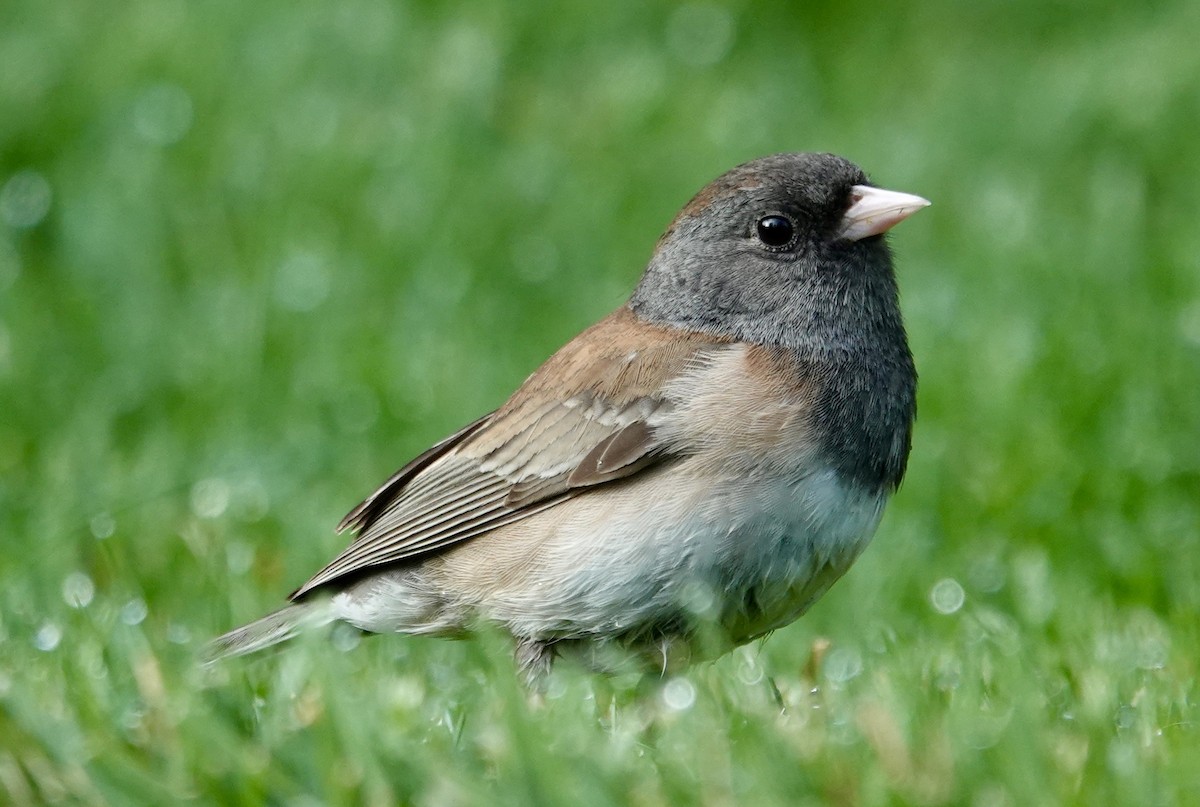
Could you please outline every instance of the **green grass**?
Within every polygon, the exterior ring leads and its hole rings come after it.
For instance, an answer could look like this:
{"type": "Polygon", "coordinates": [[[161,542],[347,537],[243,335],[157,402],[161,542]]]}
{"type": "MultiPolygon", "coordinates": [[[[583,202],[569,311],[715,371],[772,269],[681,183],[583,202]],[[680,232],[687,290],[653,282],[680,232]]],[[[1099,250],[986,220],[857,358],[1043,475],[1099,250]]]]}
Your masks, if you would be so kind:
{"type": "Polygon", "coordinates": [[[1174,805],[1200,803],[1200,226],[1200,5],[1193,2],[771,3],[590,10],[542,2],[473,7],[426,3],[12,2],[0,7],[0,803],[13,804],[758,804],[1174,805]],[[203,640],[273,606],[343,545],[330,529],[351,504],[411,455],[500,402],[553,348],[624,300],[660,231],[690,194],[727,167],[767,152],[832,149],[859,162],[883,185],[926,195],[935,205],[895,231],[904,306],[923,381],[912,465],[873,545],[843,581],[799,623],[648,694],[562,666],[541,709],[529,708],[499,636],[452,642],[390,637],[309,641],[206,673],[194,661],[203,640]],[[832,644],[818,664],[810,656],[818,636],[832,644]]]}

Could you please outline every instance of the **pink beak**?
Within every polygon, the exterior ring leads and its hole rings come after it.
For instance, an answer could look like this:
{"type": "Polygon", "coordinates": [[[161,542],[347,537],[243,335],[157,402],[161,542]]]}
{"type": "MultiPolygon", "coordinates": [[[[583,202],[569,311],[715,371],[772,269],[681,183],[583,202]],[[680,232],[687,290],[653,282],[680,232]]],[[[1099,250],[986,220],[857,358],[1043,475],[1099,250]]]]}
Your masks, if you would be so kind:
{"type": "Polygon", "coordinates": [[[839,235],[847,240],[854,241],[883,233],[912,214],[931,203],[920,196],[863,185],[852,186],[853,202],[844,215],[839,235]]]}

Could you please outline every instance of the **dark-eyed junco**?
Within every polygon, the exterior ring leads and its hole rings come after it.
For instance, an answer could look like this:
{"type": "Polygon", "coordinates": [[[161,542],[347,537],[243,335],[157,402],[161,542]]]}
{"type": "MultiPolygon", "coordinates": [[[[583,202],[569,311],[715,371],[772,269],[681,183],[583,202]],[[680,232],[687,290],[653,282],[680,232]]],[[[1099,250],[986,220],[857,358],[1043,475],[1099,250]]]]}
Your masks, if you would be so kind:
{"type": "Polygon", "coordinates": [[[350,546],[291,595],[291,605],[214,640],[214,656],[248,653],[291,637],[304,625],[343,621],[366,631],[454,636],[482,619],[511,632],[523,671],[536,677],[562,649],[582,650],[592,660],[616,646],[663,661],[678,649],[706,657],[758,637],[795,620],[845,572],[868,542],[905,471],[915,411],[916,372],[903,327],[886,230],[929,203],[921,197],[875,188],[856,165],[832,154],[773,155],[734,168],[697,193],[663,234],[630,301],[559,349],[501,406],[417,456],[346,516],[339,527],[357,532],[350,546]]]}

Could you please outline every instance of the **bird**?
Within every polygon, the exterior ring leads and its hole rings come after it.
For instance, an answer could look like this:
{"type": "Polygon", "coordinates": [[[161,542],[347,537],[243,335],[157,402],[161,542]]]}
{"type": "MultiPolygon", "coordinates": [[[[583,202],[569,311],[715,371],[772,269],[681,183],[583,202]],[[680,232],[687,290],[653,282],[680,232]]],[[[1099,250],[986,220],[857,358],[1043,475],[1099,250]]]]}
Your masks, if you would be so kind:
{"type": "Polygon", "coordinates": [[[345,549],[292,593],[283,608],[213,640],[206,653],[209,661],[259,650],[317,626],[341,621],[365,632],[459,637],[486,623],[512,636],[516,668],[531,682],[543,680],[558,656],[572,655],[601,672],[626,661],[663,668],[716,657],[795,621],[843,575],[868,544],[905,474],[916,413],[917,374],[902,318],[888,230],[929,203],[928,199],[875,186],[858,166],[837,154],[799,152],[761,157],[728,170],[693,196],[662,234],[630,299],[552,354],[504,403],[413,458],[345,516],[337,529],[355,535],[345,549]]]}

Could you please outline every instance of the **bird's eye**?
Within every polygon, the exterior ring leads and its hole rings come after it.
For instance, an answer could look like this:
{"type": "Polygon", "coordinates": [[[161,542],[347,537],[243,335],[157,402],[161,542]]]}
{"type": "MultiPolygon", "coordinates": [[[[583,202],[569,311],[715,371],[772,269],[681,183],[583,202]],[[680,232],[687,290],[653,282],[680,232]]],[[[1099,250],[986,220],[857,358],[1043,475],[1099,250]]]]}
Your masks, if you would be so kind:
{"type": "Polygon", "coordinates": [[[795,228],[792,221],[783,215],[768,215],[759,219],[756,225],[756,232],[759,240],[768,247],[777,249],[787,247],[792,243],[795,233],[795,228]]]}

